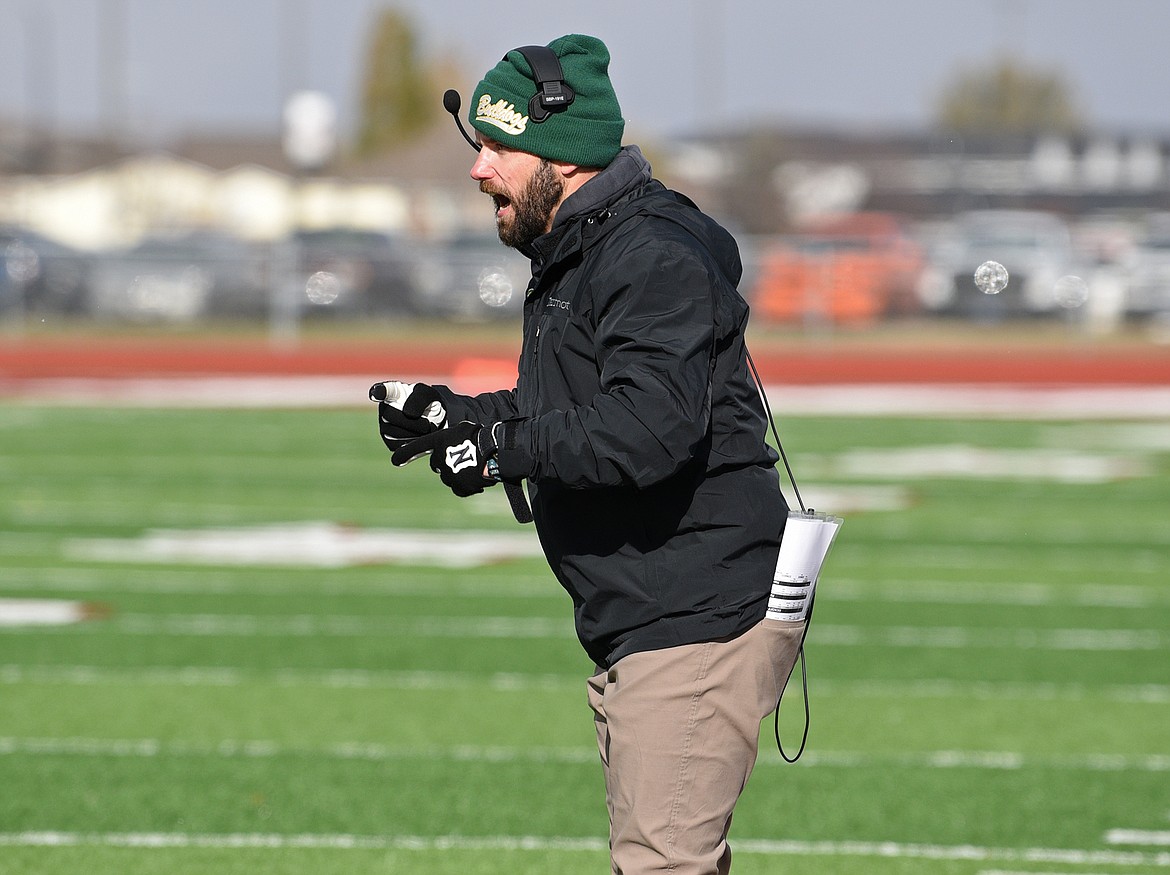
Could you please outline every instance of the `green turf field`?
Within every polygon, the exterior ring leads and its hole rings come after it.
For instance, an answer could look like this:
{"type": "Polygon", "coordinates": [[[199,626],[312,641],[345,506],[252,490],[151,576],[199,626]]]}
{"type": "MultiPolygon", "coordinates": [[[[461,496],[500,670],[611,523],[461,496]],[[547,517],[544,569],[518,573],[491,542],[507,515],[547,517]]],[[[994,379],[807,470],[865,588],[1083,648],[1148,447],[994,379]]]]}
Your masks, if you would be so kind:
{"type": "MultiPolygon", "coordinates": [[[[512,523],[499,491],[459,501],[421,465],[391,470],[368,411],[182,411],[50,408],[0,403],[0,599],[56,599],[96,605],[109,614],[77,624],[0,626],[0,873],[146,873],[596,873],[607,871],[604,802],[583,684],[590,667],[573,638],[567,600],[533,551],[535,536],[512,523]],[[404,530],[445,537],[435,557],[400,561],[354,548],[367,535],[392,554],[404,530]],[[476,565],[473,534],[488,532],[518,556],[476,565]],[[238,552],[276,535],[267,554],[238,552]]],[[[786,419],[782,429],[807,502],[847,517],[822,579],[808,649],[812,714],[809,749],[796,766],[782,763],[767,724],[762,756],[732,828],[737,873],[1121,874],[1170,871],[1170,422],[1030,422],[829,417],[786,419]]],[[[786,749],[800,741],[800,689],[790,689],[781,712],[786,749]]]]}

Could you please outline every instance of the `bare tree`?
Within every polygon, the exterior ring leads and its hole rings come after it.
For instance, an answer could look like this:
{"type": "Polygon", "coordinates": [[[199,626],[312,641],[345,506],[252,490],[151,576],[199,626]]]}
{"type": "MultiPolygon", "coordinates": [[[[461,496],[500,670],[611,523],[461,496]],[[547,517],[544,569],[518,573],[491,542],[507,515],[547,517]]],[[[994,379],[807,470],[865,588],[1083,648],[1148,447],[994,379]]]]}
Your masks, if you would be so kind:
{"type": "Polygon", "coordinates": [[[967,134],[1014,134],[1073,133],[1083,128],[1083,121],[1076,107],[1071,86],[1059,72],[1031,68],[1006,57],[990,66],[962,71],[942,90],[936,116],[940,128],[967,134]]]}
{"type": "Polygon", "coordinates": [[[384,8],[376,17],[367,54],[362,89],[360,129],[356,146],[357,154],[366,157],[386,151],[424,130],[433,120],[437,103],[433,95],[432,77],[429,68],[418,56],[416,35],[410,21],[398,11],[384,8]]]}

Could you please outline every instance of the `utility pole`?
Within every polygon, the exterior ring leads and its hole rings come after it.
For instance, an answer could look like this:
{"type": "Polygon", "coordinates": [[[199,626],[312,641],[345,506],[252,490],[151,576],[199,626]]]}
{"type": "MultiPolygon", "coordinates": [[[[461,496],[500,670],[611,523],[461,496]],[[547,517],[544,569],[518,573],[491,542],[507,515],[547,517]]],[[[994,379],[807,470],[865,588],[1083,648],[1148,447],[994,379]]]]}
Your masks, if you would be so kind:
{"type": "Polygon", "coordinates": [[[55,101],[56,93],[55,72],[54,29],[50,10],[38,4],[26,2],[23,8],[25,43],[25,139],[22,163],[29,171],[36,172],[52,167],[55,144],[56,110],[55,101]]]}
{"type": "Polygon", "coordinates": [[[102,133],[108,143],[119,149],[124,143],[124,133],[127,125],[126,36],[127,24],[125,0],[103,0],[98,8],[99,66],[99,78],[102,133]]]}

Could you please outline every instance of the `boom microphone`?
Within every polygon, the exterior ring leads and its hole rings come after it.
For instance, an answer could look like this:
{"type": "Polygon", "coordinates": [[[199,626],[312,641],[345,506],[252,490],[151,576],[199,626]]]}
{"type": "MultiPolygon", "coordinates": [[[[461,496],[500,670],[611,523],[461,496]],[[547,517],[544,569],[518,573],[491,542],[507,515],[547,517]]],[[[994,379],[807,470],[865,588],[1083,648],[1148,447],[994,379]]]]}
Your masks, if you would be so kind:
{"type": "Polygon", "coordinates": [[[461,105],[461,99],[459,93],[453,89],[449,89],[444,93],[443,100],[444,109],[451,114],[461,134],[468,143],[478,154],[480,147],[466,131],[459,117],[459,113],[461,105]]]}

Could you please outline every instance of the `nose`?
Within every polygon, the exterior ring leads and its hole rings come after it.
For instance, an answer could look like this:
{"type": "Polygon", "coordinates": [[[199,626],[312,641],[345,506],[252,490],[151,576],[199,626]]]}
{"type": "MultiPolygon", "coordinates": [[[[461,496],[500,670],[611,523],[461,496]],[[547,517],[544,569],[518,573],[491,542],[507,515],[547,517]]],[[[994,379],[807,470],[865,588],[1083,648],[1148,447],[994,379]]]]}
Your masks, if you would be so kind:
{"type": "Polygon", "coordinates": [[[489,151],[485,148],[481,147],[478,155],[470,171],[471,177],[476,180],[482,180],[490,177],[493,173],[491,164],[489,151]]]}

